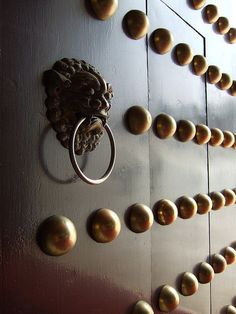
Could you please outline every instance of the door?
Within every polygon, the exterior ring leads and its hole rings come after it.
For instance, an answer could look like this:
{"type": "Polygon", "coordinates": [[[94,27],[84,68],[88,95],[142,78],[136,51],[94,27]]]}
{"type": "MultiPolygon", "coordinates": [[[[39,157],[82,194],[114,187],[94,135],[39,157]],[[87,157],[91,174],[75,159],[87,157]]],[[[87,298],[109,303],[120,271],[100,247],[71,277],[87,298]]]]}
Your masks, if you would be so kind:
{"type": "MultiPolygon", "coordinates": [[[[162,112],[169,114],[177,120],[190,120],[195,124],[206,124],[211,128],[234,131],[235,97],[206,82],[205,76],[200,77],[193,74],[190,66],[182,67],[176,64],[173,52],[162,55],[155,53],[151,43],[151,33],[158,28],[167,28],[174,36],[174,45],[183,42],[189,44],[194,54],[205,55],[209,64],[214,64],[234,77],[234,64],[235,46],[225,41],[225,37],[217,34],[213,27],[203,21],[201,10],[192,10],[189,1],[131,0],[119,1],[119,8],[112,18],[105,22],[97,19],[90,12],[85,1],[16,1],[10,0],[2,4],[1,29],[2,98],[1,107],[2,152],[1,157],[2,243],[2,281],[1,306],[3,314],[52,314],[73,314],[77,313],[100,314],[115,314],[132,313],[133,306],[140,299],[151,304],[155,313],[159,313],[158,298],[161,286],[167,284],[179,291],[179,280],[184,272],[197,273],[198,265],[234,242],[235,205],[188,219],[177,218],[170,226],[163,226],[155,222],[149,231],[138,234],[129,230],[125,219],[129,206],[135,203],[144,203],[152,209],[158,200],[165,198],[174,202],[183,195],[192,197],[199,193],[208,193],[234,187],[234,169],[235,151],[231,148],[213,147],[206,145],[198,145],[193,141],[183,143],[174,138],[162,140],[155,135],[155,117],[162,112]],[[112,84],[114,95],[110,117],[108,122],[115,136],[117,151],[117,158],[114,170],[108,180],[101,185],[91,186],[78,179],[75,175],[69,159],[68,150],[60,145],[46,117],[46,109],[44,103],[46,96],[42,82],[42,73],[63,57],[85,60],[96,67],[108,83],[112,84]],[[68,217],[75,225],[77,232],[77,243],[69,253],[59,257],[48,256],[42,252],[37,244],[36,237],[39,224],[51,215],[62,215],[68,217]],[[117,213],[121,222],[121,232],[115,241],[104,244],[95,242],[87,231],[91,216],[98,208],[108,208],[117,213]],[[124,119],[127,108],[138,104],[149,110],[153,118],[153,129],[142,135],[132,135],[125,126],[124,119]],[[122,26],[123,17],[131,9],[141,10],[148,15],[150,24],[148,37],[138,40],[133,40],[127,37],[122,26]]],[[[187,297],[180,294],[180,304],[174,313],[223,313],[227,304],[234,304],[235,293],[234,266],[229,265],[223,273],[217,274],[210,284],[200,284],[197,294],[187,297]]],[[[85,158],[79,157],[83,169],[90,177],[99,177],[109,161],[109,141],[105,135],[100,146],[85,158]]],[[[213,0],[221,15],[228,17],[233,25],[236,17],[234,0],[213,0]]]]}

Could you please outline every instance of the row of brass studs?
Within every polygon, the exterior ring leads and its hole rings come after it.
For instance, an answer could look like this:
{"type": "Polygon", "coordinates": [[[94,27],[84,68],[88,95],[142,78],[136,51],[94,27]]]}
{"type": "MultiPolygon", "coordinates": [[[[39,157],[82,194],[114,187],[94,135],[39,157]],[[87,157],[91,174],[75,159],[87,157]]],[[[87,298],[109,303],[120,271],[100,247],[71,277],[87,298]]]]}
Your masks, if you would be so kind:
{"type": "MultiPolygon", "coordinates": [[[[228,19],[225,17],[219,16],[218,8],[215,5],[212,4],[205,6],[203,10],[203,16],[205,21],[210,24],[215,24],[216,28],[216,31],[220,34],[225,35],[226,33],[226,37],[229,43],[233,44],[236,43],[236,28],[234,28],[230,27],[228,19]]],[[[193,8],[197,10],[203,8],[203,5],[204,7],[206,1],[204,0],[192,0],[192,4],[193,8]]]]}

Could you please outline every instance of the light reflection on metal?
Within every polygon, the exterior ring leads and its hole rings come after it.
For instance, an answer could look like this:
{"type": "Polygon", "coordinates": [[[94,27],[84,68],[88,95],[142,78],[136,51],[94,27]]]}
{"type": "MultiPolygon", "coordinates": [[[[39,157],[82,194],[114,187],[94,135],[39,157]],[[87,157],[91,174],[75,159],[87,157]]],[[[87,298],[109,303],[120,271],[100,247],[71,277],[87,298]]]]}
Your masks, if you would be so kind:
{"type": "Polygon", "coordinates": [[[198,279],[201,284],[206,284],[210,282],[214,279],[215,273],[214,275],[214,271],[212,267],[209,263],[205,262],[202,262],[199,267],[198,272],[198,279]]]}
{"type": "Polygon", "coordinates": [[[177,135],[178,139],[182,142],[186,142],[192,140],[194,137],[196,133],[196,128],[194,124],[191,121],[187,120],[179,120],[177,126],[177,135]]]}
{"type": "Polygon", "coordinates": [[[212,84],[216,84],[220,81],[222,74],[219,68],[220,67],[218,67],[214,65],[211,65],[208,67],[207,74],[208,83],[212,84]]]}
{"type": "Polygon", "coordinates": [[[132,314],[154,314],[154,312],[151,306],[146,302],[142,300],[138,301],[135,305],[133,309],[132,314]]]}
{"type": "Polygon", "coordinates": [[[155,121],[156,127],[156,133],[158,137],[162,139],[166,139],[173,136],[175,134],[176,128],[176,122],[174,118],[168,114],[162,113],[157,116],[155,121]]]}
{"type": "Polygon", "coordinates": [[[203,75],[207,72],[208,66],[208,65],[207,61],[205,57],[201,55],[196,55],[193,57],[192,64],[193,70],[195,74],[199,76],[203,75]]]}
{"type": "Polygon", "coordinates": [[[128,33],[131,38],[137,40],[143,37],[148,33],[149,25],[149,20],[145,13],[139,10],[131,10],[125,15],[124,20],[126,29],[128,33]]]}
{"type": "Polygon", "coordinates": [[[186,219],[192,218],[197,212],[197,204],[195,200],[193,198],[185,196],[183,196],[179,198],[176,203],[178,209],[179,215],[181,218],[186,219]]]}
{"type": "Polygon", "coordinates": [[[224,252],[224,256],[226,261],[228,265],[233,264],[236,262],[236,252],[234,248],[232,247],[226,247],[224,252]]]}
{"type": "Polygon", "coordinates": [[[212,210],[218,210],[222,208],[223,206],[224,208],[225,203],[225,199],[222,193],[218,192],[211,192],[209,195],[212,201],[212,210]]]}
{"type": "Polygon", "coordinates": [[[196,135],[195,137],[197,144],[201,145],[205,144],[209,142],[211,138],[211,132],[207,125],[202,124],[198,124],[196,127],[196,135]]]}
{"type": "Polygon", "coordinates": [[[202,215],[207,213],[211,210],[212,206],[212,202],[211,198],[207,195],[206,194],[198,193],[194,198],[197,204],[197,213],[202,215]]]}
{"type": "Polygon", "coordinates": [[[188,65],[192,61],[193,57],[193,53],[191,48],[188,44],[184,43],[180,43],[175,46],[175,53],[176,59],[179,65],[184,66],[184,65],[188,65]]]}
{"type": "Polygon", "coordinates": [[[224,195],[225,199],[225,206],[233,206],[231,205],[235,204],[236,200],[236,196],[233,190],[229,189],[224,189],[221,193],[224,195]]]}
{"type": "Polygon", "coordinates": [[[222,273],[225,269],[227,267],[227,263],[224,257],[220,254],[216,254],[214,255],[213,256],[211,262],[213,268],[215,273],[222,273]]]}
{"type": "Polygon", "coordinates": [[[220,129],[216,128],[212,128],[211,131],[211,137],[210,144],[213,146],[220,146],[222,143],[224,139],[224,135],[222,131],[220,129]]]}
{"type": "Polygon", "coordinates": [[[131,230],[136,233],[140,233],[144,232],[148,230],[152,227],[154,219],[153,214],[150,208],[147,206],[143,204],[136,203],[129,208],[129,225],[131,230]]]}
{"type": "Polygon", "coordinates": [[[158,28],[160,29],[157,29],[153,32],[152,37],[153,44],[156,52],[160,54],[164,54],[168,52],[172,49],[174,40],[173,36],[169,30],[162,28],[158,28]]]}
{"type": "Polygon", "coordinates": [[[189,272],[185,272],[182,277],[181,284],[181,293],[185,296],[189,296],[195,294],[197,291],[199,286],[198,281],[195,275],[189,272]]]}
{"type": "Polygon", "coordinates": [[[118,7],[118,0],[90,0],[90,3],[93,10],[97,18],[104,21],[109,19],[110,18],[114,15],[118,7]]]}
{"type": "Polygon", "coordinates": [[[174,222],[176,219],[178,215],[178,210],[175,204],[169,200],[165,199],[162,199],[156,203],[154,207],[155,217],[158,223],[162,225],[168,225],[174,222]]]}
{"type": "Polygon", "coordinates": [[[178,307],[179,303],[179,296],[176,290],[172,287],[168,285],[164,285],[166,286],[163,286],[160,292],[158,300],[159,309],[162,311],[167,313],[168,312],[172,311],[178,307]]]}
{"type": "Polygon", "coordinates": [[[148,131],[150,128],[152,124],[152,118],[150,113],[148,110],[141,106],[131,106],[127,111],[125,115],[125,121],[130,132],[136,135],[142,134],[148,131]]]}
{"type": "Polygon", "coordinates": [[[211,5],[207,5],[204,9],[203,11],[204,17],[204,18],[207,22],[211,24],[215,23],[218,20],[219,16],[218,9],[215,5],[209,4],[211,5]]]}

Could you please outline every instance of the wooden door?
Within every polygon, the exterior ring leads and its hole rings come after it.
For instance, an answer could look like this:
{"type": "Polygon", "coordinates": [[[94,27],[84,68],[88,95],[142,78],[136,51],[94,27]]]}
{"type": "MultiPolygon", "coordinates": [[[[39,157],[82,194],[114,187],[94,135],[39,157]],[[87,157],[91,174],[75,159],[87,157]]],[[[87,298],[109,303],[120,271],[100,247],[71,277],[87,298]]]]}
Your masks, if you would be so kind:
{"type": "MultiPolygon", "coordinates": [[[[1,135],[1,182],[2,278],[1,309],[3,314],[74,314],[78,313],[97,314],[115,314],[132,313],[132,307],[138,300],[143,299],[150,303],[156,313],[160,313],[157,305],[159,288],[166,283],[179,290],[179,278],[184,271],[196,272],[198,263],[208,260],[213,253],[217,253],[234,242],[234,205],[206,215],[196,215],[187,221],[179,218],[170,226],[161,226],[155,222],[150,231],[140,234],[131,232],[125,222],[126,208],[135,203],[143,203],[152,208],[159,199],[166,198],[172,201],[183,195],[191,196],[234,187],[234,169],[235,151],[231,149],[216,148],[206,145],[200,146],[193,142],[182,143],[175,139],[160,140],[152,129],[140,136],[130,134],[124,124],[124,116],[127,109],[135,104],[148,108],[153,118],[162,112],[172,115],[176,120],[187,119],[197,124],[201,123],[224,130],[235,130],[235,97],[211,84],[207,84],[205,78],[193,75],[190,66],[181,67],[177,65],[171,52],[164,55],[157,54],[151,47],[150,38],[153,31],[158,28],[168,28],[174,36],[174,44],[185,42],[191,46],[194,54],[206,55],[209,64],[215,64],[234,77],[234,57],[236,48],[215,32],[211,25],[204,23],[200,10],[192,10],[188,1],[152,0],[120,0],[117,12],[111,19],[105,22],[97,20],[89,12],[85,1],[80,0],[18,1],[10,0],[1,4],[1,60],[2,68],[1,135]],[[113,87],[114,95],[109,123],[116,139],[117,159],[113,173],[105,183],[97,186],[90,186],[75,178],[67,150],[60,145],[46,118],[44,101],[46,97],[42,81],[42,73],[51,67],[55,61],[64,57],[82,59],[95,66],[113,87]],[[67,254],[59,257],[46,256],[38,247],[36,237],[38,227],[42,221],[52,215],[63,215],[71,219],[77,230],[78,240],[73,250],[67,254]],[[88,218],[96,210],[103,207],[115,210],[121,221],[121,231],[119,237],[111,243],[101,244],[93,241],[87,231],[88,218]],[[126,36],[122,26],[123,17],[130,9],[137,9],[147,13],[150,21],[149,33],[146,39],[132,40],[126,36]]],[[[211,284],[200,285],[197,293],[189,297],[180,296],[180,304],[175,313],[223,314],[225,305],[234,303],[235,291],[234,266],[230,266],[221,274],[216,275],[211,284]]],[[[109,145],[105,136],[99,148],[82,161],[87,174],[94,177],[99,176],[106,167],[109,159],[109,145]]],[[[221,14],[228,17],[232,24],[236,21],[235,4],[233,0],[224,1],[214,0],[221,14]]]]}

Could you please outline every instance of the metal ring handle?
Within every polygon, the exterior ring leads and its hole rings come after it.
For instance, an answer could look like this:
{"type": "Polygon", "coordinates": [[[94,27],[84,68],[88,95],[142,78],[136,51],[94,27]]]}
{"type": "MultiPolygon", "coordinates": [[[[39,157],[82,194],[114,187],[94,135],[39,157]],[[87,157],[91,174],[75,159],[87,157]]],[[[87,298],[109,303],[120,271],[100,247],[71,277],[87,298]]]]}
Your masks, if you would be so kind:
{"type": "Polygon", "coordinates": [[[112,132],[109,126],[106,123],[104,127],[108,135],[110,141],[111,149],[111,155],[110,162],[108,168],[104,174],[100,179],[91,179],[86,176],[82,171],[79,166],[76,159],[75,148],[75,141],[77,132],[82,123],[86,120],[86,118],[82,118],[76,123],[74,127],[70,138],[69,151],[70,159],[74,169],[78,176],[85,182],[92,185],[97,185],[102,183],[107,180],[111,173],[114,167],[116,156],[116,150],[114,137],[112,132]]]}

